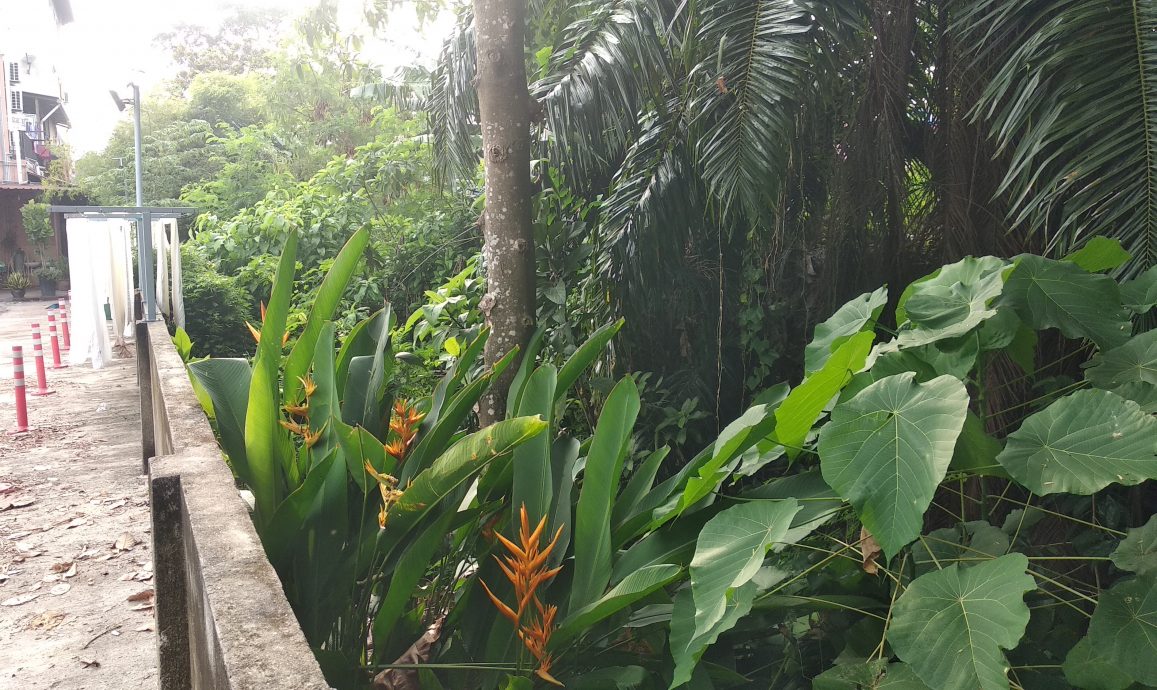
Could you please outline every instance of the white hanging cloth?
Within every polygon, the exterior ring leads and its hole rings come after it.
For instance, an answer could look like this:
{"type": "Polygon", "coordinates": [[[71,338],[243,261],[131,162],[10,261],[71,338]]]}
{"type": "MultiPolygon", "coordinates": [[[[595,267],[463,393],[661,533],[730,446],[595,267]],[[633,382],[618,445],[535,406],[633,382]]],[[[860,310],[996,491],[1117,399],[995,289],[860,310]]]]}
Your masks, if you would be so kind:
{"type": "Polygon", "coordinates": [[[167,238],[167,227],[168,219],[152,220],[152,242],[156,260],[155,283],[155,294],[159,312],[167,315],[171,314],[169,290],[168,263],[169,250],[167,238]]]}
{"type": "Polygon", "coordinates": [[[172,314],[173,320],[177,327],[185,328],[185,314],[183,298],[183,285],[179,230],[176,221],[172,219],[170,223],[171,237],[170,242],[171,254],[170,258],[172,314]]]}
{"type": "Polygon", "coordinates": [[[102,219],[71,218],[66,221],[66,228],[70,258],[69,267],[71,291],[70,341],[69,363],[76,367],[90,360],[94,369],[102,368],[112,357],[104,311],[104,307],[111,290],[110,222],[102,219]]]}
{"type": "Polygon", "coordinates": [[[131,330],[131,310],[132,306],[131,289],[131,259],[128,247],[129,225],[122,221],[110,221],[108,234],[110,265],[110,283],[109,301],[113,324],[113,338],[118,347],[123,347],[126,339],[131,330]]]}

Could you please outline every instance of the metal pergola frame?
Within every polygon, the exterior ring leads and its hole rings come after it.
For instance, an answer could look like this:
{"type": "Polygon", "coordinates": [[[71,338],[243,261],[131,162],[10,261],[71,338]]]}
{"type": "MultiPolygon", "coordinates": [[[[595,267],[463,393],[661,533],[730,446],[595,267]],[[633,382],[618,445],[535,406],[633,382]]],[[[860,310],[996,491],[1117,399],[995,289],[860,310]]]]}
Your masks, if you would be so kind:
{"type": "Polygon", "coordinates": [[[138,273],[143,301],[146,307],[146,319],[151,322],[157,320],[157,308],[151,257],[153,252],[151,230],[153,217],[176,218],[196,213],[198,209],[191,207],[155,207],[143,206],[121,207],[59,205],[50,205],[49,212],[63,214],[68,218],[111,219],[123,219],[134,220],[139,223],[137,235],[138,255],[138,273]]]}

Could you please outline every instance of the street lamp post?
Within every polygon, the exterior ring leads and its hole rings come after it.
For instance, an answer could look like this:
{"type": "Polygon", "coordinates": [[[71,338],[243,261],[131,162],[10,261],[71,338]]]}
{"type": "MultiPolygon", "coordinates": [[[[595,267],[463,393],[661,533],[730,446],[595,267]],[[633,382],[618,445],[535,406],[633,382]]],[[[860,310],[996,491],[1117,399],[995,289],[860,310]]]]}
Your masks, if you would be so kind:
{"type": "Polygon", "coordinates": [[[152,260],[153,251],[151,230],[152,226],[150,213],[143,210],[143,172],[141,118],[141,102],[139,86],[131,82],[132,99],[122,99],[114,89],[109,92],[121,112],[130,102],[134,107],[134,129],[136,208],[142,209],[139,217],[137,230],[138,250],[138,268],[139,286],[147,308],[146,317],[148,321],[156,320],[156,307],[153,293],[152,260]]]}

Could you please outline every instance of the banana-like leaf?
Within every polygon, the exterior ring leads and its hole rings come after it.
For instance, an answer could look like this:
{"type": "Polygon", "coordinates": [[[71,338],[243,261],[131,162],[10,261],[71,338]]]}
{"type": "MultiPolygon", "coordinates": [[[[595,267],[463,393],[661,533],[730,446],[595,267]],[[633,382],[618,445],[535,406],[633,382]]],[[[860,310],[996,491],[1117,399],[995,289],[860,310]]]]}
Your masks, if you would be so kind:
{"type": "Polygon", "coordinates": [[[309,548],[308,541],[301,538],[311,516],[323,504],[327,481],[336,460],[336,453],[331,453],[316,464],[307,475],[299,487],[287,496],[274,513],[273,517],[261,531],[262,543],[273,564],[280,567],[287,562],[296,548],[309,548]]]}
{"type": "Polygon", "coordinates": [[[812,341],[805,347],[805,373],[809,374],[819,370],[835,350],[850,337],[867,329],[872,330],[888,299],[888,291],[885,286],[873,292],[863,294],[842,305],[830,318],[816,326],[812,341]]]}
{"type": "Polygon", "coordinates": [[[916,383],[911,372],[885,378],[870,385],[849,401],[837,405],[828,424],[820,431],[819,448],[821,471],[826,482],[854,506],[863,524],[875,537],[889,559],[920,534],[924,515],[939,484],[944,478],[968,409],[969,396],[962,383],[951,376],[942,376],[923,384],[916,383]]]}
{"type": "Polygon", "coordinates": [[[1143,685],[1150,686],[1157,685],[1157,635],[1153,634],[1157,626],[1157,576],[1151,574],[1121,581],[1101,594],[1089,625],[1087,640],[1091,641],[1092,651],[1143,685]]]}
{"type": "Polygon", "coordinates": [[[469,478],[481,470],[495,458],[511,451],[522,443],[543,432],[548,426],[544,420],[528,417],[519,417],[499,422],[466,437],[456,443],[434,461],[430,467],[418,474],[405,490],[402,497],[389,508],[387,525],[382,535],[391,543],[395,543],[425,516],[440,507],[441,502],[469,478]]]}
{"type": "Polygon", "coordinates": [[[828,404],[863,366],[872,345],[874,334],[870,332],[862,332],[852,336],[834,352],[820,370],[805,378],[803,382],[789,393],[786,399],[775,411],[775,428],[774,439],[787,448],[789,457],[793,457],[798,454],[813,425],[828,404]]]}
{"type": "Polygon", "coordinates": [[[545,335],[545,327],[539,326],[534,333],[528,343],[525,353],[511,382],[507,399],[507,417],[514,416],[523,395],[526,383],[532,372],[536,370],[536,360],[542,348],[545,335]]]}
{"type": "Polygon", "coordinates": [[[252,480],[250,487],[254,494],[258,524],[262,524],[271,518],[281,498],[282,487],[286,482],[282,475],[292,449],[288,436],[280,427],[280,394],[279,377],[281,358],[282,338],[285,331],[296,264],[298,233],[294,230],[287,237],[273,285],[254,362],[245,421],[245,450],[252,480]]]}
{"type": "Polygon", "coordinates": [[[616,548],[635,535],[624,533],[623,529],[629,518],[637,514],[638,509],[646,494],[651,491],[658,469],[671,450],[669,446],[663,446],[650,454],[631,474],[630,478],[616,500],[612,514],[612,526],[613,540],[616,548]]]}
{"type": "Polygon", "coordinates": [[[349,368],[353,358],[361,356],[372,356],[377,348],[377,339],[381,332],[381,321],[386,315],[386,310],[382,309],[357,323],[344,339],[338,352],[335,374],[340,399],[345,400],[345,388],[348,377],[349,368]]]}
{"type": "Polygon", "coordinates": [[[996,458],[1014,479],[1038,495],[1064,492],[1090,496],[1111,484],[1134,485],[1157,477],[1157,418],[1143,412],[1137,404],[1109,391],[1097,390],[1082,390],[1060,399],[1026,419],[1019,429],[1007,438],[1005,450],[996,458]]]}
{"type": "Polygon", "coordinates": [[[212,402],[216,423],[222,446],[236,475],[246,484],[252,486],[253,480],[245,455],[245,417],[252,374],[252,369],[245,359],[208,359],[189,364],[188,369],[208,394],[212,402]]]}
{"type": "Polygon", "coordinates": [[[729,474],[728,466],[742,453],[769,435],[776,428],[775,405],[755,405],[723,429],[713,446],[711,458],[699,468],[697,475],[688,479],[677,512],[681,513],[709,495],[729,474]]]}
{"type": "MultiPolygon", "coordinates": [[[[515,449],[513,456],[513,485],[511,495],[512,525],[517,525],[520,508],[525,507],[533,524],[551,512],[554,485],[551,463],[551,439],[549,434],[541,434],[515,449]]],[[[537,368],[527,382],[517,412],[518,416],[539,416],[553,426],[557,377],[556,369],[548,364],[537,368]]],[[[549,527],[551,533],[558,528],[552,523],[549,527]]]]}
{"type": "Polygon", "coordinates": [[[780,501],[770,500],[751,501],[734,506],[720,513],[706,523],[698,539],[690,570],[690,576],[695,606],[694,624],[696,635],[703,634],[713,628],[725,615],[729,597],[733,596],[734,590],[750,581],[762,565],[767,552],[774,545],[783,541],[800,506],[793,498],[780,501]]]}
{"type": "Polygon", "coordinates": [[[385,590],[372,626],[372,633],[376,649],[387,649],[387,641],[404,612],[406,604],[414,594],[420,580],[430,570],[432,560],[447,539],[447,528],[455,513],[447,511],[439,518],[431,522],[397,560],[385,590]]]}
{"type": "MultiPolygon", "coordinates": [[[[308,397],[308,408],[307,423],[312,433],[320,433],[320,438],[308,451],[313,462],[324,457],[339,444],[337,424],[340,423],[340,406],[335,374],[335,354],[334,347],[335,325],[331,322],[327,322],[318,331],[313,340],[322,345],[313,349],[313,367],[312,380],[316,388],[312,396],[308,397]]],[[[285,401],[293,399],[286,394],[285,401]]]]}
{"type": "Polygon", "coordinates": [[[887,638],[899,657],[908,664],[929,687],[944,690],[1007,690],[1009,684],[1006,675],[1009,665],[1000,649],[1014,649],[1024,634],[1031,613],[1023,600],[1024,594],[1037,588],[1033,577],[1027,573],[1028,558],[1015,552],[965,569],[957,565],[923,575],[913,581],[896,602],[887,638]]]}
{"type": "Polygon", "coordinates": [[[1068,338],[1086,338],[1093,341],[1102,349],[1109,349],[1124,344],[1130,336],[1131,324],[1122,302],[1117,283],[1107,276],[1087,273],[1071,262],[1055,261],[1032,255],[1021,255],[1017,260],[1015,269],[1008,277],[1000,303],[1010,306],[1025,323],[1037,330],[1056,327],[1068,338]]]}
{"type": "Polygon", "coordinates": [[[313,301],[303,330],[285,362],[284,401],[295,405],[302,398],[302,388],[299,377],[304,377],[314,357],[314,353],[323,325],[332,318],[369,241],[369,230],[364,226],[352,235],[337,255],[322,282],[313,301]]]}
{"type": "Polygon", "coordinates": [[[613,498],[617,494],[624,460],[640,405],[639,392],[632,378],[627,377],[618,383],[608,397],[598,421],[587,458],[582,486],[576,513],[574,539],[574,578],[571,590],[569,610],[580,610],[603,596],[611,574],[611,519],[613,498]]]}
{"type": "Polygon", "coordinates": [[[1086,378],[1097,387],[1110,390],[1131,383],[1143,383],[1157,386],[1157,328],[1130,338],[1125,344],[1108,351],[1096,354],[1089,364],[1086,373],[1086,378]]]}
{"type": "Polygon", "coordinates": [[[331,423],[334,427],[343,458],[350,476],[364,493],[372,489],[375,483],[368,475],[364,467],[364,462],[369,462],[378,473],[394,475],[396,459],[386,453],[382,442],[360,426],[355,427],[348,425],[336,418],[332,418],[331,423]]]}
{"type": "Polygon", "coordinates": [[[670,583],[683,571],[678,565],[660,565],[647,566],[632,572],[603,596],[582,609],[572,612],[561,621],[551,640],[552,646],[558,648],[622,609],[649,595],[670,583]]]}
{"type": "Polygon", "coordinates": [[[625,322],[622,318],[598,329],[572,354],[558,371],[556,390],[556,399],[563,398],[581,375],[605,349],[611,340],[619,331],[625,322]]]}

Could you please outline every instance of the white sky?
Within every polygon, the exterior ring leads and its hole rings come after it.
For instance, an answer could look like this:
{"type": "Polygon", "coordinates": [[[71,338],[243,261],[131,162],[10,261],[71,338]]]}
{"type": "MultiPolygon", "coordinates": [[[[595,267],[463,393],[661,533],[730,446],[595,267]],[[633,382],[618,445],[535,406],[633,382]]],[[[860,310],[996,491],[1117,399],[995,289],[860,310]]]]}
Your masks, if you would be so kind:
{"type": "MultiPolygon", "coordinates": [[[[174,71],[163,50],[154,44],[153,37],[181,23],[215,26],[236,6],[282,8],[292,17],[299,16],[317,0],[71,0],[75,20],[56,32],[46,26],[40,40],[54,44],[51,50],[69,100],[67,108],[73,126],[68,138],[76,157],[102,148],[119,118],[129,116],[118,111],[107,90],[115,89],[125,96],[127,83],[134,81],[141,85],[146,101],[149,92],[174,71]]],[[[367,38],[364,45],[367,57],[390,69],[418,58],[428,60],[436,54],[443,37],[452,25],[453,17],[447,13],[420,32],[413,13],[403,11],[392,20],[386,38],[367,38]]],[[[362,0],[339,0],[344,24],[356,30],[362,0]]]]}

